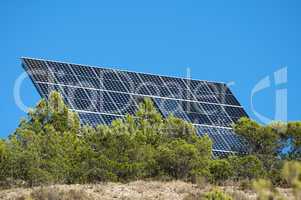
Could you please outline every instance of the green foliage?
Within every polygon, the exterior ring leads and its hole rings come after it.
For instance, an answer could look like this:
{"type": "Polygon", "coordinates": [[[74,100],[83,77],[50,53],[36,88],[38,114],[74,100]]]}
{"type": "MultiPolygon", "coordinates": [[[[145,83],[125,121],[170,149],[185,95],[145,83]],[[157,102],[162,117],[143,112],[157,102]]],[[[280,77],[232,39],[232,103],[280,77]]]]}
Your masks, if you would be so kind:
{"type": "Polygon", "coordinates": [[[242,136],[248,141],[250,153],[252,154],[259,155],[276,155],[279,153],[280,143],[280,136],[275,129],[274,129],[270,126],[262,126],[248,118],[242,118],[234,125],[234,129],[236,133],[242,136]]]}
{"type": "Polygon", "coordinates": [[[167,175],[179,179],[186,179],[190,178],[194,175],[206,174],[206,166],[211,157],[211,142],[207,137],[201,138],[197,137],[195,130],[192,125],[182,120],[172,117],[163,120],[161,116],[154,108],[152,101],[147,99],[140,105],[136,116],[127,116],[126,119],[114,121],[111,126],[99,126],[95,130],[87,128],[83,130],[85,142],[94,148],[93,156],[96,163],[94,167],[98,170],[105,168],[108,172],[117,176],[119,181],[124,181],[167,175]],[[98,160],[105,160],[107,164],[103,165],[104,162],[98,160]]]}
{"type": "Polygon", "coordinates": [[[104,181],[127,181],[146,178],[157,177],[165,174],[173,178],[189,180],[193,177],[208,175],[208,163],[211,158],[211,140],[207,137],[201,138],[197,137],[194,127],[189,123],[171,116],[165,119],[157,112],[151,100],[146,98],[140,105],[136,115],[116,120],[110,125],[101,125],[95,128],[87,126],[81,127],[78,116],[69,110],[60,94],[53,92],[47,100],[41,100],[36,107],[29,112],[27,119],[22,120],[16,131],[5,141],[0,140],[0,181],[4,183],[7,179],[24,180],[29,186],[57,183],[90,183],[104,181]]]}
{"type": "MultiPolygon", "coordinates": [[[[123,126],[122,123],[114,123],[113,128],[110,128],[102,126],[98,127],[95,132],[86,133],[84,136],[85,141],[94,149],[92,156],[93,163],[91,164],[93,167],[93,171],[103,171],[107,174],[116,175],[116,178],[112,179],[117,181],[117,177],[121,180],[128,180],[140,178],[149,177],[153,175],[155,170],[156,164],[155,157],[155,147],[145,142],[146,138],[142,134],[141,132],[120,132],[120,128],[122,128],[118,126],[123,126]]],[[[97,178],[97,181],[106,181],[101,176],[97,178]]]]}
{"type": "Polygon", "coordinates": [[[288,158],[292,160],[297,160],[301,161],[301,122],[289,122],[286,127],[284,124],[284,130],[282,133],[282,137],[284,141],[288,141],[288,143],[287,145],[289,146],[290,150],[288,153],[288,158]]]}
{"type": "MultiPolygon", "coordinates": [[[[285,163],[281,171],[282,178],[286,181],[293,190],[294,198],[296,200],[300,199],[301,195],[301,163],[296,161],[288,161],[290,162],[285,162],[285,163]]],[[[258,198],[260,200],[271,200],[269,199],[278,200],[284,200],[285,198],[274,188],[272,184],[269,180],[260,179],[258,180],[253,182],[253,189],[257,192],[258,198]]]]}
{"type": "Polygon", "coordinates": [[[194,145],[189,143],[182,139],[174,139],[171,143],[167,143],[159,146],[157,154],[157,161],[162,172],[178,179],[188,179],[192,175],[203,175],[208,174],[208,170],[206,166],[208,165],[208,160],[202,158],[201,154],[198,148],[194,145]]]}
{"type": "Polygon", "coordinates": [[[196,195],[190,194],[185,197],[184,196],[184,200],[233,200],[233,198],[229,195],[225,193],[219,189],[217,188],[215,188],[210,191],[205,193],[206,194],[198,194],[196,195]]]}
{"type": "Polygon", "coordinates": [[[301,162],[294,161],[290,161],[285,163],[283,168],[282,171],[282,176],[286,181],[289,185],[289,186],[293,188],[294,193],[295,197],[301,197],[301,162]]]}
{"type": "Polygon", "coordinates": [[[215,183],[219,183],[228,179],[232,176],[233,172],[230,164],[227,160],[221,159],[223,160],[215,160],[211,161],[209,169],[212,176],[212,181],[215,183]]]}
{"type": "Polygon", "coordinates": [[[296,182],[301,181],[301,163],[296,161],[285,162],[283,169],[282,170],[282,175],[289,184],[294,184],[294,182],[296,182]]]}
{"type": "Polygon", "coordinates": [[[273,157],[281,155],[289,159],[294,160],[301,160],[301,122],[289,122],[287,123],[275,122],[265,126],[257,123],[247,118],[241,118],[234,126],[235,132],[245,137],[248,142],[249,146],[250,153],[258,156],[264,159],[268,158],[269,160],[273,157]],[[288,156],[282,155],[283,153],[282,151],[285,147],[288,156]]]}
{"type": "MultiPolygon", "coordinates": [[[[235,132],[240,135],[241,135],[248,141],[249,147],[249,152],[252,156],[256,156],[261,162],[263,166],[265,173],[265,177],[267,177],[271,180],[273,184],[281,185],[283,183],[280,172],[283,165],[283,160],[288,158],[289,159],[297,159],[301,148],[301,141],[299,136],[301,132],[300,123],[292,122],[286,124],[286,123],[275,122],[268,125],[261,125],[252,120],[245,118],[241,118],[234,126],[235,132]],[[288,151],[288,155],[283,153],[288,151]]],[[[247,178],[256,178],[257,175],[252,177],[249,171],[247,178]]],[[[260,163],[254,160],[253,164],[257,163],[258,170],[260,167],[260,163]]],[[[247,172],[243,172],[244,174],[247,172]]]]}
{"type": "Polygon", "coordinates": [[[4,181],[5,182],[8,175],[8,172],[10,168],[8,160],[9,156],[9,150],[5,141],[4,140],[0,140],[0,186],[5,185],[4,181]]]}
{"type": "Polygon", "coordinates": [[[45,183],[59,182],[70,183],[74,181],[72,177],[78,173],[80,163],[77,161],[82,161],[85,157],[84,153],[89,147],[85,145],[78,135],[80,126],[78,116],[74,113],[70,112],[62,100],[61,96],[57,93],[53,93],[49,98],[49,101],[42,100],[35,109],[30,111],[28,119],[22,121],[19,127],[7,142],[10,154],[8,162],[10,165],[9,176],[15,179],[20,179],[25,180],[31,185],[39,185],[45,183]]]}
{"type": "MultiPolygon", "coordinates": [[[[300,123],[289,123],[287,129],[280,123],[262,126],[248,119],[241,119],[234,127],[237,133],[245,137],[250,144],[250,155],[218,160],[212,160],[212,143],[208,136],[198,137],[194,126],[190,123],[172,116],[165,118],[156,110],[151,99],[145,99],[139,105],[139,109],[135,115],[129,115],[124,118],[113,121],[111,125],[101,125],[95,128],[88,126],[81,126],[78,115],[68,109],[59,93],[54,92],[50,95],[48,100],[42,99],[34,109],[30,110],[27,118],[22,120],[14,133],[7,140],[0,140],[0,185],[4,185],[10,182],[24,182],[30,186],[57,183],[67,184],[74,183],[89,183],[109,181],[128,181],[140,179],[164,177],[169,180],[174,179],[188,180],[196,183],[200,180],[211,180],[215,183],[220,183],[229,179],[242,180],[249,180],[258,178],[263,176],[270,177],[273,183],[284,181],[295,187],[299,187],[300,183],[296,181],[292,183],[291,179],[282,179],[280,171],[284,162],[278,157],[280,148],[286,145],[284,141],[291,141],[292,150],[286,158],[293,159],[299,158],[300,148],[300,123]]],[[[285,164],[284,174],[290,168],[285,164]]]]}
{"type": "Polygon", "coordinates": [[[270,181],[264,180],[265,179],[260,179],[253,182],[253,188],[256,192],[258,196],[258,200],[284,200],[284,199],[273,187],[270,181]]]}
{"type": "Polygon", "coordinates": [[[234,179],[238,180],[242,180],[247,179],[247,180],[256,179],[260,177],[263,177],[265,174],[264,168],[262,163],[256,156],[252,155],[249,155],[241,157],[236,156],[232,156],[227,159],[229,162],[232,168],[233,176],[234,174],[234,179]]]}
{"type": "Polygon", "coordinates": [[[217,189],[215,189],[211,191],[204,195],[206,196],[205,197],[201,199],[208,200],[232,200],[232,198],[227,194],[226,194],[223,192],[217,189]]]}

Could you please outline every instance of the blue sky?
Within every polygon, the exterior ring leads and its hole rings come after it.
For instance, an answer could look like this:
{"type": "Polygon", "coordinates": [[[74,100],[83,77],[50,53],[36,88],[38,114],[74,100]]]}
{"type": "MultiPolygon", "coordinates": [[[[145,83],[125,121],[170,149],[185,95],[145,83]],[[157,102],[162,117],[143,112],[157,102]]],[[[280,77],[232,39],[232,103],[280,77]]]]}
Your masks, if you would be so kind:
{"type": "MultiPolygon", "coordinates": [[[[250,116],[256,120],[261,120],[254,115],[250,100],[252,88],[264,77],[270,76],[272,85],[254,95],[253,101],[256,111],[272,119],[275,113],[276,91],[280,89],[288,89],[288,120],[301,120],[300,100],[301,96],[299,79],[301,74],[301,4],[299,0],[282,1],[278,0],[238,1],[227,0],[223,1],[161,1],[157,0],[149,1],[76,1],[32,1],[5,0],[0,2],[0,59],[1,72],[0,85],[0,106],[1,116],[0,137],[6,137],[16,128],[21,117],[25,117],[26,113],[20,110],[14,100],[13,90],[16,79],[23,73],[19,58],[24,56],[74,62],[84,64],[114,66],[121,69],[177,76],[185,76],[187,66],[191,71],[192,78],[206,80],[229,82],[234,82],[231,88],[250,116]],[[273,73],[286,66],[288,73],[288,82],[280,85],[274,85],[273,73]]],[[[22,86],[21,95],[26,105],[33,106],[40,98],[28,78],[22,86]]]]}

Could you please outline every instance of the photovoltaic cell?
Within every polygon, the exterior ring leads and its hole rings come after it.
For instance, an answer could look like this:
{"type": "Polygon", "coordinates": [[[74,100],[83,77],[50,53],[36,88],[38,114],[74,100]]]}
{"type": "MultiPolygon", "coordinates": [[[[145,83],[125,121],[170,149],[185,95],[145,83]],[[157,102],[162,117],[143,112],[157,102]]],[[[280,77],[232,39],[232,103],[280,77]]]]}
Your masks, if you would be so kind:
{"type": "Polygon", "coordinates": [[[190,121],[189,117],[187,115],[182,108],[182,107],[179,101],[168,99],[154,98],[155,103],[163,115],[165,117],[169,117],[167,116],[171,114],[178,118],[185,119],[183,120],[190,121]]]}

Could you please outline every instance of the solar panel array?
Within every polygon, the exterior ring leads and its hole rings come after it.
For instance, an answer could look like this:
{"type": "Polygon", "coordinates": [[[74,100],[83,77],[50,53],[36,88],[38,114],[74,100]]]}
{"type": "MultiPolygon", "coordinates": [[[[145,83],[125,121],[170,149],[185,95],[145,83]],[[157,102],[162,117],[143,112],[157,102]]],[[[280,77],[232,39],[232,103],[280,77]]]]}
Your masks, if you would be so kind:
{"type": "Polygon", "coordinates": [[[59,91],[70,108],[78,113],[82,123],[94,126],[101,124],[110,124],[114,119],[121,118],[127,114],[134,114],[138,107],[139,102],[145,97],[151,98],[160,113],[165,117],[171,114],[177,117],[193,123],[196,127],[200,136],[206,134],[213,140],[213,149],[214,155],[222,156],[230,153],[243,152],[244,148],[244,140],[234,133],[231,125],[240,118],[248,116],[229,88],[223,83],[219,83],[147,74],[96,67],[86,66],[74,64],[27,58],[22,58],[22,65],[29,75],[38,91],[42,97],[48,98],[50,92],[54,90],[59,91]]]}

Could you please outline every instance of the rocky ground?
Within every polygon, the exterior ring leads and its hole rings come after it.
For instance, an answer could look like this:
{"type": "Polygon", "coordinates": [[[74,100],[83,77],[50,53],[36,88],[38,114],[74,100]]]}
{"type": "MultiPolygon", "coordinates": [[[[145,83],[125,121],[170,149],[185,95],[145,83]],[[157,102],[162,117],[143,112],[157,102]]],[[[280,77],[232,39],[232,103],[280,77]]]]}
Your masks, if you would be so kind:
{"type": "MultiPolygon", "coordinates": [[[[179,181],[165,182],[159,182],[151,181],[147,182],[143,181],[136,181],[128,184],[116,183],[108,183],[89,185],[57,185],[44,187],[30,188],[19,188],[0,191],[0,199],[3,200],[62,200],[92,200],[96,199],[103,200],[119,199],[124,200],[191,200],[197,200],[196,195],[197,196],[210,190],[213,186],[205,185],[196,185],[179,181]]],[[[256,200],[256,195],[251,191],[242,191],[234,187],[227,186],[220,188],[238,200],[252,199],[256,200]]],[[[280,190],[288,199],[290,199],[290,190],[280,190]]]]}

